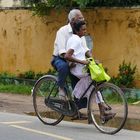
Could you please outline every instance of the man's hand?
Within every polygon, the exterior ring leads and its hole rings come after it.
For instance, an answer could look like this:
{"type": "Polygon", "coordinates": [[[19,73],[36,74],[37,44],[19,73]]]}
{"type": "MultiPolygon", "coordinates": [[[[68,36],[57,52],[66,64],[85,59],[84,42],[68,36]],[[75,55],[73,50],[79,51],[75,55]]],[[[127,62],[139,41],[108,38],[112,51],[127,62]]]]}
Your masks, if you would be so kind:
{"type": "Polygon", "coordinates": [[[76,66],[77,65],[73,62],[69,62],[69,67],[72,68],[76,66]]]}
{"type": "Polygon", "coordinates": [[[85,60],[82,60],[82,64],[87,65],[89,64],[89,61],[85,60]]]}

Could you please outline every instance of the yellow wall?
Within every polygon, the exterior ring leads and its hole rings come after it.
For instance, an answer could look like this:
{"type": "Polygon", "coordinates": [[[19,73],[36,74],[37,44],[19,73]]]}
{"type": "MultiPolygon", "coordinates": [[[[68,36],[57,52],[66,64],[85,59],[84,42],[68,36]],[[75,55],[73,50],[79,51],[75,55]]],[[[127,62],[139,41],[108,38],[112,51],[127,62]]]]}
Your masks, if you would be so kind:
{"type": "Polygon", "coordinates": [[[131,62],[133,65],[137,65],[136,80],[137,78],[137,85],[140,86],[140,9],[108,9],[102,8],[104,9],[88,10],[85,14],[89,23],[89,32],[90,30],[92,36],[94,36],[94,47],[93,52],[95,57],[99,59],[109,70],[110,75],[114,75],[118,73],[119,64],[122,64],[123,59],[127,62],[131,62]]]}
{"type": "MultiPolygon", "coordinates": [[[[51,17],[47,17],[47,21],[44,21],[47,23],[45,23],[41,21],[43,20],[38,17],[32,16],[32,12],[25,10],[15,10],[10,11],[9,10],[5,11],[1,11],[0,14],[0,71],[7,71],[13,73],[18,73],[27,71],[32,70],[36,72],[46,72],[50,66],[50,60],[52,53],[54,40],[56,31],[62,24],[63,23],[64,25],[64,20],[65,19],[61,20],[58,18],[52,13],[52,19],[51,17]]],[[[62,17],[66,17],[62,14],[61,13],[62,17]]]]}
{"type": "MultiPolygon", "coordinates": [[[[6,10],[4,11],[0,11],[0,72],[8,71],[10,73],[21,73],[27,71],[32,70],[36,72],[46,72],[50,67],[50,61],[53,49],[53,44],[55,36],[57,29],[66,23],[67,15],[66,11],[60,14],[56,14],[53,10],[50,16],[47,16],[44,20],[36,16],[32,16],[32,12],[27,10],[6,10]]],[[[109,9],[103,8],[101,9],[92,9],[84,10],[83,13],[88,23],[88,31],[94,39],[94,47],[93,52],[94,56],[102,62],[104,66],[108,68],[110,74],[114,75],[118,73],[118,67],[124,59],[126,62],[130,62],[137,65],[137,75],[136,73],[137,84],[140,85],[138,81],[140,80],[140,54],[139,56],[140,48],[140,9],[109,9]]]]}

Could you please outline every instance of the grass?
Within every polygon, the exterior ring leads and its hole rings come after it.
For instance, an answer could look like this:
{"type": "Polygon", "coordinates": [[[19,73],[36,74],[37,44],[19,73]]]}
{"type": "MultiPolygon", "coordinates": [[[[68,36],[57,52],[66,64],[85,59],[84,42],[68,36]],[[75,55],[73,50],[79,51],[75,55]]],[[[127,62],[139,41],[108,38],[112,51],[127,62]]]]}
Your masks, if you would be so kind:
{"type": "Polygon", "coordinates": [[[26,95],[30,95],[31,93],[32,86],[20,84],[19,85],[9,84],[8,85],[0,84],[0,92],[5,93],[9,93],[20,94],[24,95],[22,94],[26,95]]]}
{"type": "MultiPolygon", "coordinates": [[[[33,85],[25,84],[22,83],[18,84],[6,84],[0,83],[0,92],[3,93],[11,93],[16,94],[27,95],[31,95],[31,90],[33,87],[33,85]]],[[[126,97],[127,99],[128,104],[133,104],[139,106],[140,106],[140,99],[135,98],[135,99],[128,97],[130,98],[126,97]]],[[[117,97],[111,96],[107,97],[110,99],[107,99],[114,103],[115,102],[116,102],[117,97]]]]}

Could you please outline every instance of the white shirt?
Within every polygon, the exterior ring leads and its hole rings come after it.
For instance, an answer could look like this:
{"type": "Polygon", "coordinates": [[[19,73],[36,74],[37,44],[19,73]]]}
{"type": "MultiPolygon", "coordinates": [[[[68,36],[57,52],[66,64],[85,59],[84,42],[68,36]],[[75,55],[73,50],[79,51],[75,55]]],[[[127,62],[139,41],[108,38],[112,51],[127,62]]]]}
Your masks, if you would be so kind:
{"type": "MultiPolygon", "coordinates": [[[[77,35],[73,34],[69,39],[67,42],[66,50],[68,51],[69,49],[73,49],[74,51],[73,55],[71,55],[75,58],[82,60],[86,60],[86,58],[85,53],[90,49],[85,48],[83,44],[82,39],[77,35]]],[[[87,72],[86,75],[84,72],[83,74],[83,69],[84,65],[79,63],[76,63],[76,66],[70,69],[71,73],[79,78],[81,78],[87,75],[87,72]]]]}
{"type": "MultiPolygon", "coordinates": [[[[72,28],[70,24],[70,23],[62,27],[57,31],[56,38],[54,44],[54,48],[53,55],[57,56],[63,54],[61,53],[66,53],[66,45],[68,40],[73,34],[72,28]]],[[[82,39],[83,46],[87,49],[88,49],[87,46],[86,42],[85,37],[80,38],[82,39]]]]}

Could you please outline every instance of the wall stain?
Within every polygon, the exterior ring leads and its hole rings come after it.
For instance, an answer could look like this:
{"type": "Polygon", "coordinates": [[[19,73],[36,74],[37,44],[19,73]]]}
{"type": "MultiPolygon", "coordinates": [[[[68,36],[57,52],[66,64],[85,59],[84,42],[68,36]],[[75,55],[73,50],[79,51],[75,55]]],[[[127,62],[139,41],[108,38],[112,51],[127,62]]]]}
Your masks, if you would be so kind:
{"type": "Polygon", "coordinates": [[[128,20],[128,27],[127,25],[128,28],[135,29],[136,33],[140,33],[140,17],[136,17],[136,18],[129,17],[128,20]]]}
{"type": "Polygon", "coordinates": [[[6,29],[2,29],[2,34],[5,39],[7,39],[7,33],[6,29]]]}
{"type": "Polygon", "coordinates": [[[135,28],[136,26],[136,19],[129,19],[128,28],[135,28]]]}

